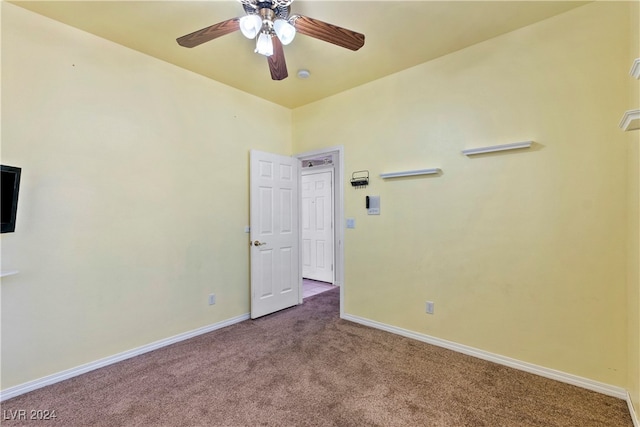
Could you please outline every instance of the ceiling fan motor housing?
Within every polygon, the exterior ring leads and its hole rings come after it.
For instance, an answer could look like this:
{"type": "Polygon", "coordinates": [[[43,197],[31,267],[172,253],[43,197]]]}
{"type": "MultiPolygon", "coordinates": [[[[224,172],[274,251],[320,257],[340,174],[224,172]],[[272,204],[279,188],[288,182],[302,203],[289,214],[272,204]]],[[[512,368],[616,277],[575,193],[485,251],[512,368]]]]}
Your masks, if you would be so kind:
{"type": "Polygon", "coordinates": [[[263,13],[267,13],[266,10],[270,11],[274,14],[270,16],[270,20],[278,19],[278,18],[282,19],[287,20],[289,16],[290,6],[285,6],[279,5],[275,2],[271,1],[258,1],[260,2],[243,3],[243,8],[247,14],[260,14],[265,20],[263,13]]]}

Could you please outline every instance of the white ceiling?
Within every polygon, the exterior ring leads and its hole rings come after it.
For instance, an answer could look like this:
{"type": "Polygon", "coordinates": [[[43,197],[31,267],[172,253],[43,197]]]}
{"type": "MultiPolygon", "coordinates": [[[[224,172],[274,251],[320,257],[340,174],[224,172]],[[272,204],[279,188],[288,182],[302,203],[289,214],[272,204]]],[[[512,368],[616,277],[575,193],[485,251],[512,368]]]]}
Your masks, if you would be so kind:
{"type": "Polygon", "coordinates": [[[64,23],[176,65],[286,107],[295,108],[514,30],[564,12],[587,3],[576,1],[321,1],[296,0],[291,7],[292,13],[308,16],[365,34],[365,46],[355,52],[299,34],[285,49],[289,77],[282,81],[271,81],[266,58],[253,52],[256,43],[245,38],[238,31],[190,49],[177,45],[176,38],[216,23],[244,14],[242,5],[235,0],[217,1],[50,1],[11,1],[17,5],[64,23]],[[312,76],[305,80],[295,77],[298,69],[308,69],[312,76]]]}

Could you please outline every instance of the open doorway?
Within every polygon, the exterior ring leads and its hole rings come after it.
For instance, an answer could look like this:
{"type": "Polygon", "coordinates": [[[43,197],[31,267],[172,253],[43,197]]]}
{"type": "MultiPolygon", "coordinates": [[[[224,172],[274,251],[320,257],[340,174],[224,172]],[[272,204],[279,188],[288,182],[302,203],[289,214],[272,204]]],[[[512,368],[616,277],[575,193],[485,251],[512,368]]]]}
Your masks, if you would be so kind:
{"type": "Polygon", "coordinates": [[[343,250],[344,230],[343,161],[344,147],[338,146],[295,155],[301,161],[300,176],[301,187],[300,198],[300,223],[302,232],[301,241],[301,281],[300,303],[304,297],[304,288],[307,287],[307,295],[319,292],[322,288],[340,286],[340,313],[343,314],[344,276],[344,255],[343,250]]]}

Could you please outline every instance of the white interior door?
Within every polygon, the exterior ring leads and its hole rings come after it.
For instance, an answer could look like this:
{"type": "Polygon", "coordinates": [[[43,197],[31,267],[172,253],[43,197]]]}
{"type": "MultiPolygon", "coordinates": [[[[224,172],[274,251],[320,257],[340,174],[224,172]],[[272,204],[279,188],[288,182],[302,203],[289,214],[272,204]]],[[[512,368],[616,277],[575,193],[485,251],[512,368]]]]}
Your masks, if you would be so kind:
{"type": "Polygon", "coordinates": [[[252,150],[250,154],[250,211],[251,261],[251,318],[256,318],[298,304],[301,285],[299,243],[300,239],[299,224],[299,159],[252,150]]]}
{"type": "Polygon", "coordinates": [[[302,172],[301,187],[302,210],[301,214],[302,244],[302,277],[334,284],[334,253],[333,230],[333,195],[332,188],[333,170],[312,172],[307,169],[302,172]]]}

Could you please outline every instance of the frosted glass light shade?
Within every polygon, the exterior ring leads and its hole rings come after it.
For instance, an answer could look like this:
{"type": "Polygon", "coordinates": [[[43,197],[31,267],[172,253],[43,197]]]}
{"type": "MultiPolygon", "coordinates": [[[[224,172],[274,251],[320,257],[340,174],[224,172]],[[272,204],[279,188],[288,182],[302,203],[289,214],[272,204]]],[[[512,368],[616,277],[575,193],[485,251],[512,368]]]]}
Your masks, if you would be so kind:
{"type": "Polygon", "coordinates": [[[273,44],[271,38],[271,36],[265,33],[261,33],[258,37],[257,41],[256,46],[255,52],[263,55],[267,57],[273,55],[273,44]]]}
{"type": "Polygon", "coordinates": [[[243,35],[248,38],[251,39],[255,38],[258,33],[261,29],[262,25],[262,20],[260,16],[254,14],[252,15],[248,15],[241,17],[239,23],[240,29],[243,35]]]}
{"type": "Polygon", "coordinates": [[[274,30],[279,39],[283,45],[288,45],[294,39],[296,32],[295,27],[283,19],[276,19],[273,25],[274,30]]]}

